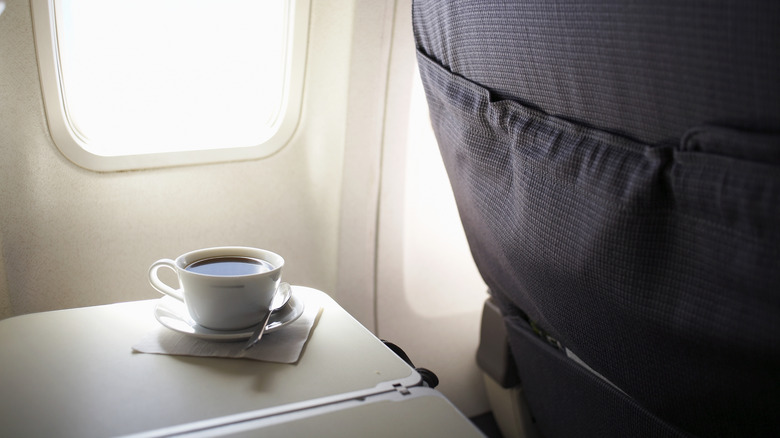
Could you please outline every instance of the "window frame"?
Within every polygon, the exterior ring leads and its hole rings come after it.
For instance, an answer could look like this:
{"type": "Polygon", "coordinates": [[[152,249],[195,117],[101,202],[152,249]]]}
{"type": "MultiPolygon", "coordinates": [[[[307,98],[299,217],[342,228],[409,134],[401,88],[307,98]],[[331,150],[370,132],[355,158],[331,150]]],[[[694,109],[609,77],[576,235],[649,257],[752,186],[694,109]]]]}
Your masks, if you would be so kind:
{"type": "Polygon", "coordinates": [[[48,126],[53,143],[65,157],[80,167],[99,172],[108,172],[258,159],[273,155],[289,142],[297,128],[301,114],[308,36],[310,0],[287,0],[290,20],[287,42],[286,69],[288,73],[284,86],[284,91],[276,131],[265,141],[257,145],[181,151],[123,155],[100,155],[90,151],[69,121],[63,94],[57,36],[54,0],[31,0],[33,26],[43,101],[48,126]]]}

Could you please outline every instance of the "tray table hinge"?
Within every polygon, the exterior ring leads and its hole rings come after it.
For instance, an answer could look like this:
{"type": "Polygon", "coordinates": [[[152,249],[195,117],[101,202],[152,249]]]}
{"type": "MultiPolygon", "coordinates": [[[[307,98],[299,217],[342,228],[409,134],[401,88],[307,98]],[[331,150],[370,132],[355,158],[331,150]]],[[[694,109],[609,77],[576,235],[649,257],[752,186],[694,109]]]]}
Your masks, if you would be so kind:
{"type": "Polygon", "coordinates": [[[394,385],[393,383],[393,387],[396,391],[405,396],[410,394],[410,392],[403,384],[399,383],[395,383],[394,385]]]}

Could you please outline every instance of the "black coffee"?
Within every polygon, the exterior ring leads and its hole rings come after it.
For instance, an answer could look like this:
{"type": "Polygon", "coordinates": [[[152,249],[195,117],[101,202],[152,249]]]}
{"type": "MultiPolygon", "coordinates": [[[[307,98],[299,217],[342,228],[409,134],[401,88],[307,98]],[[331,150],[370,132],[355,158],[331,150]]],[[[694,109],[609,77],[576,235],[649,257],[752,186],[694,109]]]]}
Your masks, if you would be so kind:
{"type": "Polygon", "coordinates": [[[248,257],[230,256],[225,257],[217,257],[199,260],[189,265],[185,268],[188,271],[206,275],[219,276],[236,276],[254,274],[268,271],[274,269],[272,265],[266,261],[248,257]]]}

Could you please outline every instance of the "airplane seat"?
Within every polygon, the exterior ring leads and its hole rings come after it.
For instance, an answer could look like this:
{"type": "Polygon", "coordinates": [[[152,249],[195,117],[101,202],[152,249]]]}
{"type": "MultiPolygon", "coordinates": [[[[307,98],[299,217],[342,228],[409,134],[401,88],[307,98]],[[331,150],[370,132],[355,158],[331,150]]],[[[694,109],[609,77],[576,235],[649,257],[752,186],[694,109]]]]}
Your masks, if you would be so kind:
{"type": "Polygon", "coordinates": [[[478,360],[490,386],[514,389],[509,398],[492,397],[494,413],[506,408],[526,417],[515,430],[548,438],[579,436],[776,436],[780,430],[780,240],[780,2],[720,0],[714,2],[566,0],[503,1],[415,0],[412,13],[418,60],[433,126],[474,260],[491,293],[485,306],[478,360]]]}

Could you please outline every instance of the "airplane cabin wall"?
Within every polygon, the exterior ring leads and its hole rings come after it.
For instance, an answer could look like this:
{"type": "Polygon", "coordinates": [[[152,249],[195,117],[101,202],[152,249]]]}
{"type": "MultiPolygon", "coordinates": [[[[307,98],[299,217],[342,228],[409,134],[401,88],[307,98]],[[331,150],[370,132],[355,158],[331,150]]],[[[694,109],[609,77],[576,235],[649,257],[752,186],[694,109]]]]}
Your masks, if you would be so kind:
{"type": "Polygon", "coordinates": [[[487,287],[479,274],[472,258],[458,214],[454,198],[431,125],[421,80],[417,68],[411,24],[411,0],[400,0],[396,20],[387,93],[387,109],[385,121],[377,257],[377,311],[378,335],[402,346],[417,366],[432,369],[440,379],[438,389],[469,417],[489,411],[481,373],[476,364],[476,351],[479,339],[482,306],[487,296],[487,287]]]}
{"type": "Polygon", "coordinates": [[[293,139],[278,154],[260,160],[124,172],[98,173],[80,168],[67,160],[55,147],[47,129],[38,74],[29,0],[10,0],[0,19],[0,170],[0,239],[5,279],[0,285],[1,317],[47,310],[159,297],[147,281],[147,269],[157,258],[172,258],[188,250],[215,245],[249,245],[275,250],[286,257],[285,280],[333,292],[336,284],[341,185],[347,105],[354,0],[312,2],[306,78],[301,120],[293,139]]]}
{"type": "Polygon", "coordinates": [[[411,0],[375,0],[356,3],[348,119],[345,150],[337,289],[337,301],[380,338],[397,343],[410,355],[415,365],[432,369],[440,378],[439,390],[467,415],[472,416],[489,410],[480,373],[475,360],[482,306],[487,288],[478,273],[470,254],[449,184],[432,130],[416,63],[411,24],[411,0]]]}

